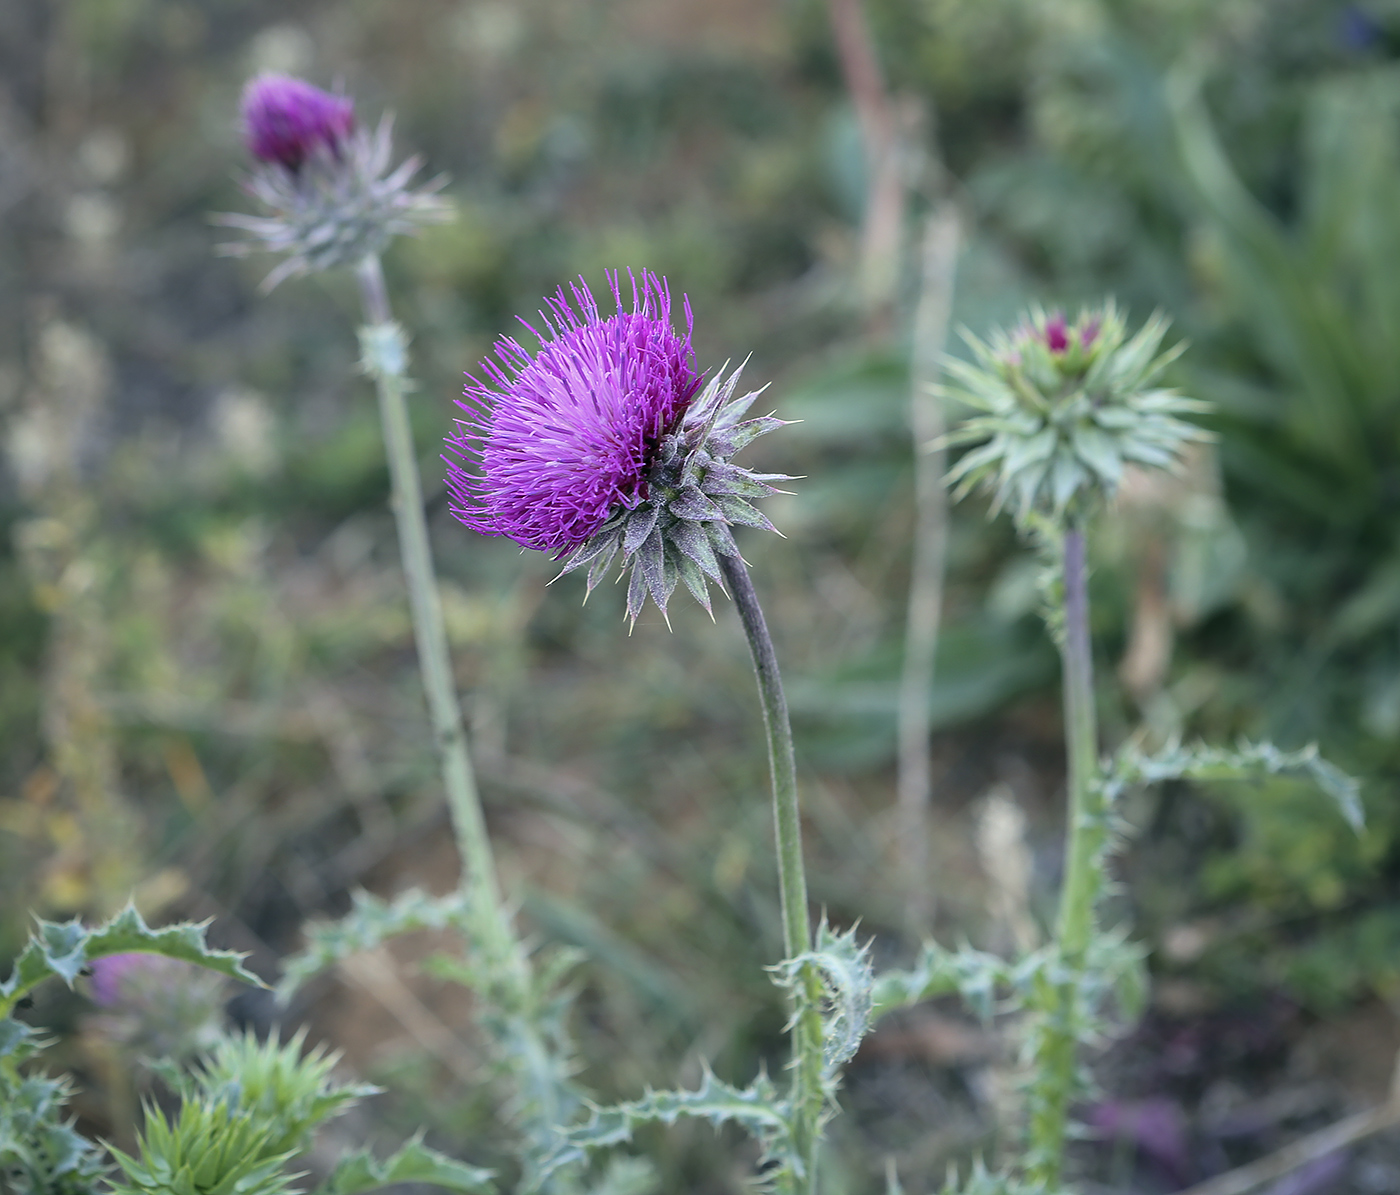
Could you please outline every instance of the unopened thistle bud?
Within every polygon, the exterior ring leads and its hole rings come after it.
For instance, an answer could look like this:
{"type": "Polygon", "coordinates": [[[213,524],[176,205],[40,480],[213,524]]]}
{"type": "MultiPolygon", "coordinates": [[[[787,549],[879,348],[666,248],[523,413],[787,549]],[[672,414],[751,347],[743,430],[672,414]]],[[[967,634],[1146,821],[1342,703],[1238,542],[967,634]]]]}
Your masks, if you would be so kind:
{"type": "Polygon", "coordinates": [[[324,150],[337,157],[355,125],[352,99],[326,92],[301,80],[277,74],[264,74],[248,83],[243,93],[242,106],[245,145],[252,156],[265,163],[276,164],[294,173],[316,152],[324,150]]]}
{"type": "Polygon", "coordinates": [[[749,442],[785,423],[776,417],[743,418],[762,390],[734,398],[739,371],[704,382],[694,363],[689,304],[683,300],[688,327],[683,335],[671,324],[671,299],[665,280],[643,270],[640,285],[633,279],[631,311],[624,309],[618,274],[609,275],[617,312],[605,318],[585,283],[571,286],[572,304],[562,288],[541,314],[544,331],[525,325],[541,344],[534,356],[512,337],[498,340],[495,359],[481,363],[487,384],[472,377],[459,404],[467,414],[447,442],[452,511],[465,525],[483,534],[502,536],[565,561],[563,573],[588,565],[587,588],[590,593],[620,553],[623,573],[631,568],[626,614],[634,623],[649,594],[663,612],[679,580],[708,611],[708,580],[723,586],[717,555],[738,556],[731,526],[774,527],[748,500],[780,492],[767,483],[786,476],[756,473],[729,462],[749,442]]]}
{"type": "Polygon", "coordinates": [[[101,1036],[131,1052],[156,1057],[182,1058],[202,1051],[219,1038],[223,1019],[224,982],[221,976],[182,961],[148,953],[122,953],[96,958],[90,965],[90,995],[102,1011],[89,1022],[101,1036]]]}
{"type": "Polygon", "coordinates": [[[948,359],[946,369],[957,384],[940,388],[942,393],[981,411],[945,438],[946,445],[980,444],[961,458],[947,476],[959,498],[979,483],[992,491],[996,509],[1009,504],[1018,520],[1037,514],[1059,521],[1078,516],[1096,496],[1112,498],[1128,464],[1175,469],[1188,442],[1209,439],[1209,434],[1181,416],[1208,410],[1208,406],[1155,383],[1183,346],[1159,352],[1168,322],[1156,314],[1129,340],[1122,316],[1111,302],[1096,311],[1086,311],[1071,325],[1061,313],[1033,312],[1013,333],[995,332],[988,343],[964,331],[976,362],[948,359]]]}
{"type": "Polygon", "coordinates": [[[223,252],[240,256],[262,250],[284,257],[263,283],[266,290],[290,276],[355,264],[382,251],[394,236],[449,219],[451,207],[436,193],[446,181],[440,178],[414,189],[409,183],[422,164],[416,156],[392,168],[392,121],[386,115],[373,132],[355,126],[353,102],[287,76],[263,75],[247,84],[242,103],[245,144],[258,163],[244,189],[262,204],[268,215],[222,214],[215,222],[245,231],[249,239],[220,247],[223,252]]]}

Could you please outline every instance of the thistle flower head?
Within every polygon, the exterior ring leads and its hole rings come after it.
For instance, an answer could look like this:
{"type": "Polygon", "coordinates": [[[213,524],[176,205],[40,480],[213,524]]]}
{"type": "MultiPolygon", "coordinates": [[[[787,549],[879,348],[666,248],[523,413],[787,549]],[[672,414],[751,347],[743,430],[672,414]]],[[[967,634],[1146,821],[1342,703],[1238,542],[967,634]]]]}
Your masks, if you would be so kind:
{"type": "Polygon", "coordinates": [[[1156,314],[1131,338],[1116,306],[1111,301],[1099,309],[1082,312],[1072,325],[1063,314],[1033,311],[1013,333],[995,332],[988,343],[964,331],[976,361],[947,360],[946,369],[955,382],[941,392],[980,411],[947,437],[944,443],[980,445],[962,457],[947,476],[959,498],[979,483],[992,490],[997,508],[1009,502],[1018,520],[1037,514],[1058,521],[1079,516],[1096,497],[1112,498],[1128,463],[1175,470],[1188,442],[1209,439],[1208,433],[1181,416],[1206,410],[1208,406],[1155,383],[1183,346],[1159,352],[1168,321],[1156,314]]]}
{"type": "Polygon", "coordinates": [[[446,180],[439,178],[417,188],[409,185],[422,164],[415,156],[393,167],[392,122],[386,115],[373,131],[355,126],[352,100],[324,92],[292,77],[269,75],[253,80],[244,92],[243,107],[246,144],[258,164],[245,183],[245,190],[264,208],[266,215],[220,214],[214,222],[243,231],[247,239],[220,246],[221,252],[242,257],[256,251],[275,253],[284,258],[262,284],[268,290],[287,277],[354,264],[383,251],[392,238],[451,218],[451,206],[437,195],[446,180]]]}
{"type": "Polygon", "coordinates": [[[202,1052],[220,1038],[225,998],[223,977],[186,962],[155,954],[134,952],[99,957],[90,963],[89,993],[101,1010],[89,1023],[99,1035],[133,1053],[166,1058],[181,1058],[202,1052]]]}
{"type": "Polygon", "coordinates": [[[644,270],[640,282],[633,276],[630,311],[624,305],[618,273],[609,276],[616,312],[605,317],[584,281],[548,299],[541,332],[525,323],[540,345],[533,355],[513,337],[499,339],[495,356],[480,365],[486,381],[471,376],[460,405],[466,414],[448,440],[448,484],[454,498],[453,513],[473,531],[507,538],[565,560],[564,573],[589,563],[588,591],[598,584],[620,550],[623,570],[632,569],[626,610],[634,622],[649,592],[662,611],[680,579],[708,610],[707,579],[721,583],[717,555],[738,555],[729,527],[738,524],[772,529],[771,523],[746,500],[778,492],[766,482],[783,478],[753,473],[728,462],[747,443],[784,423],[776,418],[742,419],[760,391],[734,398],[739,371],[702,385],[690,341],[692,321],[687,301],[685,334],[673,327],[670,293],[665,280],[644,270]]]}
{"type": "Polygon", "coordinates": [[[241,98],[245,145],[252,156],[265,163],[275,164],[295,173],[315,152],[325,150],[338,157],[342,145],[354,128],[353,101],[347,97],[331,94],[298,79],[278,74],[262,74],[248,83],[241,98]]]}
{"type": "Polygon", "coordinates": [[[94,960],[90,965],[90,990],[93,1001],[102,1007],[111,1008],[121,1003],[128,978],[132,973],[159,963],[161,957],[135,951],[104,956],[94,960]]]}

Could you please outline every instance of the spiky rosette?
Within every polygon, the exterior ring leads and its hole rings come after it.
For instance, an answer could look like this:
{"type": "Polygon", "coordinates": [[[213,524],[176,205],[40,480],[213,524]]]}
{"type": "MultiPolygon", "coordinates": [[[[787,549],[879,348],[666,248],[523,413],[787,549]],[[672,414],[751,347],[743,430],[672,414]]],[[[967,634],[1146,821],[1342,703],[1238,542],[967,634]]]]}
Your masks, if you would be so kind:
{"type": "Polygon", "coordinates": [[[449,221],[452,206],[437,193],[447,180],[440,177],[416,188],[409,185],[423,161],[415,155],[393,168],[392,118],[384,116],[375,130],[354,129],[337,141],[313,143],[294,169],[277,160],[262,162],[245,182],[245,189],[270,213],[264,217],[232,213],[216,215],[215,222],[248,233],[247,239],[220,246],[220,252],[238,257],[264,251],[284,257],[263,282],[266,291],[288,277],[360,263],[365,257],[381,253],[396,235],[413,233],[423,226],[449,221]]]}
{"type": "Polygon", "coordinates": [[[773,415],[744,419],[763,389],[734,397],[742,366],[725,377],[721,369],[691,404],[675,430],[662,438],[645,478],[645,497],[631,508],[619,507],[593,536],[577,547],[564,563],[561,576],[588,564],[587,590],[590,594],[620,555],[622,574],[628,575],[627,616],[634,624],[649,594],[663,613],[679,581],[708,612],[711,608],[707,583],[723,584],[717,555],[738,557],[731,527],[746,526],[775,531],[773,524],[749,501],[783,492],[768,483],[789,479],[788,475],[758,473],[732,463],[730,457],[755,439],[787,423],[773,415]]]}
{"type": "Polygon", "coordinates": [[[1156,314],[1130,339],[1117,307],[1110,302],[1069,325],[1062,315],[1036,311],[1013,333],[995,332],[988,343],[964,331],[977,363],[948,359],[945,369],[960,385],[938,388],[942,394],[981,410],[943,440],[947,445],[981,444],[961,458],[947,476],[959,498],[981,483],[993,492],[996,509],[1008,504],[1019,521],[1037,513],[1059,522],[1077,515],[1097,497],[1112,498],[1129,463],[1175,470],[1187,443],[1209,439],[1209,433],[1181,417],[1209,410],[1208,405],[1156,384],[1165,368],[1182,351],[1182,344],[1159,352],[1169,321],[1156,314]]]}

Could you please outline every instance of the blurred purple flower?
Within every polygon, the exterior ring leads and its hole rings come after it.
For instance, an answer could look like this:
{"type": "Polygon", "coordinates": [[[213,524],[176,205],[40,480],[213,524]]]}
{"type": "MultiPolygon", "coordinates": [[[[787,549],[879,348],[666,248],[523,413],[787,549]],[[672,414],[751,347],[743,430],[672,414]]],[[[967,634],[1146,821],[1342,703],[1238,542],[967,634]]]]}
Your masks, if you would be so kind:
{"type": "Polygon", "coordinates": [[[336,155],[354,127],[353,101],[347,97],[333,95],[301,80],[280,74],[263,74],[247,83],[241,101],[245,143],[250,153],[263,162],[278,164],[294,173],[316,151],[323,148],[336,155]]]}
{"type": "Polygon", "coordinates": [[[1091,1107],[1086,1120],[1101,1135],[1131,1142],[1144,1158],[1154,1163],[1165,1176],[1175,1182],[1185,1184],[1194,1177],[1182,1109],[1173,1099],[1152,1098],[1139,1101],[1106,1101],[1091,1107]]]}
{"type": "Polygon", "coordinates": [[[93,1001],[102,1007],[111,1008],[121,1002],[126,978],[135,971],[150,967],[158,962],[158,956],[137,952],[108,955],[94,960],[90,964],[90,987],[93,1001]]]}
{"type": "Polygon", "coordinates": [[[1069,348],[1068,328],[1063,313],[1056,312],[1045,322],[1044,335],[1045,343],[1052,353],[1063,353],[1069,348]]]}
{"type": "Polygon", "coordinates": [[[1338,40],[1343,49],[1352,53],[1361,54],[1377,46],[1381,42],[1384,31],[1376,18],[1357,5],[1349,5],[1340,15],[1338,21],[1338,40]]]}
{"type": "Polygon", "coordinates": [[[677,427],[701,385],[691,344],[692,320],[688,301],[683,299],[688,325],[683,335],[671,326],[671,298],[665,279],[643,269],[639,286],[634,276],[631,311],[624,309],[618,273],[609,276],[617,313],[604,318],[585,282],[571,286],[572,305],[562,286],[541,314],[544,332],[524,324],[541,343],[533,357],[514,337],[504,337],[496,343],[496,359],[480,363],[491,386],[470,375],[460,406],[467,414],[448,441],[448,484],[454,498],[453,512],[468,528],[561,556],[588,540],[618,510],[631,510],[648,497],[647,476],[664,438],[677,427]]]}

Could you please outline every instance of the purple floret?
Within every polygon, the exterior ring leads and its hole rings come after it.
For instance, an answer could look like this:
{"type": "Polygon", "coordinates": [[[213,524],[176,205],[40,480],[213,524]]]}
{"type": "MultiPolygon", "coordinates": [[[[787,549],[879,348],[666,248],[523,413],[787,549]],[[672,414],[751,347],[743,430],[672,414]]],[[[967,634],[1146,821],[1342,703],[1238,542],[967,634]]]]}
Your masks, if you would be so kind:
{"type": "Polygon", "coordinates": [[[242,103],[245,143],[250,153],[263,162],[278,164],[294,172],[319,148],[335,153],[354,128],[353,101],[347,97],[334,95],[295,78],[277,74],[263,74],[250,81],[244,89],[242,103]]]}
{"type": "Polygon", "coordinates": [[[94,1002],[103,1007],[114,1007],[121,999],[125,980],[132,972],[158,963],[158,958],[144,953],[134,952],[109,955],[91,961],[90,991],[94,1002]]]}
{"type": "Polygon", "coordinates": [[[644,269],[639,286],[633,277],[632,311],[624,311],[617,273],[608,275],[617,313],[604,319],[586,283],[571,285],[572,305],[562,287],[542,314],[544,333],[525,325],[541,342],[534,357],[510,336],[496,342],[496,358],[480,363],[490,386],[469,374],[456,433],[448,438],[448,484],[454,499],[453,514],[469,528],[561,556],[590,538],[616,510],[630,509],[647,497],[646,478],[662,438],[676,428],[703,380],[694,365],[690,304],[682,299],[688,324],[684,336],[672,327],[670,295],[666,280],[644,269]]]}

